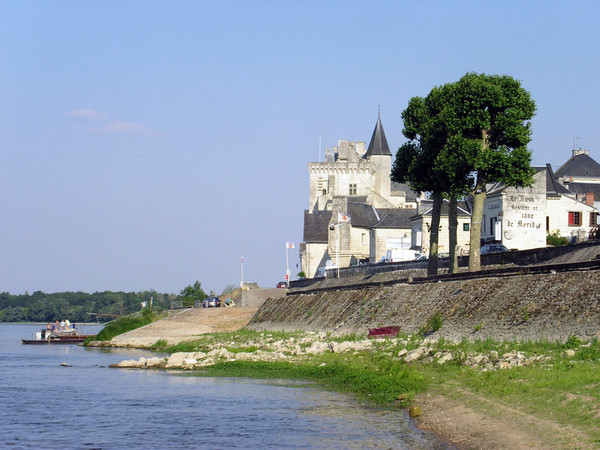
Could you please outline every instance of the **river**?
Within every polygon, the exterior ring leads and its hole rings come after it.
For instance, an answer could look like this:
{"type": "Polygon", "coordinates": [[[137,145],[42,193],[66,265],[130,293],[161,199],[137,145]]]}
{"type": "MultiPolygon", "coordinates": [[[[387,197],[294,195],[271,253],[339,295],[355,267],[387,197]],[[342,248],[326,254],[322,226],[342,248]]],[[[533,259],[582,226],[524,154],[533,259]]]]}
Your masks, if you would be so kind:
{"type": "Polygon", "coordinates": [[[109,365],[121,360],[157,355],[144,350],[122,349],[86,348],[74,345],[23,345],[19,339],[29,337],[42,326],[29,324],[0,324],[0,447],[5,448],[86,448],[103,449],[136,448],[152,449],[159,448],[371,448],[444,449],[449,447],[443,442],[416,428],[404,411],[390,411],[361,404],[348,395],[329,392],[318,387],[289,381],[266,381],[237,378],[211,378],[191,376],[187,373],[148,370],[110,369],[109,365]]]}

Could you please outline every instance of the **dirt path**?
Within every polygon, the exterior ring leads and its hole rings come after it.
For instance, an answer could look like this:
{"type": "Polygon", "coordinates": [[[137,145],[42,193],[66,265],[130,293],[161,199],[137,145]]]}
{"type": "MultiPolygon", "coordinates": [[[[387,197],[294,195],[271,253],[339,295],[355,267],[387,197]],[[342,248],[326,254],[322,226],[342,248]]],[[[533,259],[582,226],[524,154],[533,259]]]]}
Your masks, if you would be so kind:
{"type": "Polygon", "coordinates": [[[244,327],[256,312],[258,307],[247,306],[237,307],[229,308],[197,308],[187,309],[171,313],[169,317],[132,331],[115,337],[108,344],[114,347],[129,347],[142,348],[150,346],[160,339],[165,340],[170,344],[176,344],[182,341],[194,339],[196,336],[208,333],[234,331],[244,327]]]}
{"type": "Polygon", "coordinates": [[[532,449],[563,448],[589,448],[590,443],[587,438],[573,428],[526,413],[515,406],[508,406],[456,386],[445,386],[442,390],[435,392],[427,392],[416,397],[415,403],[421,406],[423,414],[416,420],[420,428],[430,431],[461,449],[532,449]]]}

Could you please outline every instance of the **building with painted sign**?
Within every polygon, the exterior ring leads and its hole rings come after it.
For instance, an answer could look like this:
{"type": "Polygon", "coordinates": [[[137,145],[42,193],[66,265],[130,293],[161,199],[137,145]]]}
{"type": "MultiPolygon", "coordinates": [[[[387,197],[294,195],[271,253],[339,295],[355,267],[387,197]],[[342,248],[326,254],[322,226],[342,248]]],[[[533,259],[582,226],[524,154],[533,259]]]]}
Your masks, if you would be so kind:
{"type": "Polygon", "coordinates": [[[550,165],[536,168],[533,187],[521,188],[507,187],[500,183],[488,185],[482,221],[482,242],[499,242],[511,249],[520,250],[545,247],[547,234],[555,232],[570,239],[586,239],[598,220],[598,210],[595,205],[570,191],[558,181],[550,165]]]}

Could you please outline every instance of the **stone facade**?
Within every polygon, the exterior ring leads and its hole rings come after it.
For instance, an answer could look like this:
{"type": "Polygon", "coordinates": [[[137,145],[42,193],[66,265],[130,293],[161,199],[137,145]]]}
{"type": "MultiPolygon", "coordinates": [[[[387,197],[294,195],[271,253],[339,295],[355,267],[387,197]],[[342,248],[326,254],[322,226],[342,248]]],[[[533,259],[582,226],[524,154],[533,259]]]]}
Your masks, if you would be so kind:
{"type": "MultiPolygon", "coordinates": [[[[411,248],[420,251],[421,253],[428,254],[429,250],[431,231],[432,210],[433,202],[429,200],[419,201],[418,214],[411,218],[412,231],[411,236],[411,248]]],[[[458,256],[468,254],[470,238],[470,226],[471,214],[468,205],[464,202],[459,202],[458,206],[457,247],[458,256]]],[[[450,250],[449,245],[449,219],[448,214],[449,202],[445,199],[442,207],[438,240],[438,252],[440,255],[449,254],[450,250]]]]}
{"type": "Polygon", "coordinates": [[[305,211],[304,238],[300,248],[302,268],[308,278],[313,278],[327,263],[344,267],[367,261],[378,261],[388,249],[387,245],[406,236],[409,243],[411,230],[408,217],[414,214],[416,206],[416,195],[405,185],[390,182],[392,156],[379,117],[369,145],[367,149],[364,142],[338,141],[338,145],[326,150],[324,162],[309,162],[309,209],[305,211]],[[348,221],[338,221],[340,215],[349,217],[348,221]]]}

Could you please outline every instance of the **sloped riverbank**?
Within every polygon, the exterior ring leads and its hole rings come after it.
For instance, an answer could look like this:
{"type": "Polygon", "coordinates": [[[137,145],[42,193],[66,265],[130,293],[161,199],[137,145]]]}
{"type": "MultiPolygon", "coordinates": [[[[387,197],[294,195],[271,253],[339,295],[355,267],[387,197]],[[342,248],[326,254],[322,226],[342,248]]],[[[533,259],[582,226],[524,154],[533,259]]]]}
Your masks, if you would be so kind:
{"type": "Polygon", "coordinates": [[[600,269],[570,272],[425,283],[416,285],[406,283],[379,287],[322,292],[293,294],[277,299],[268,299],[257,312],[247,326],[252,330],[323,331],[338,335],[354,333],[366,334],[369,328],[393,325],[400,325],[403,333],[412,334],[421,331],[435,314],[442,320],[439,329],[429,330],[434,338],[444,338],[456,341],[464,339],[531,340],[564,341],[573,335],[588,340],[600,336],[600,269]]]}

